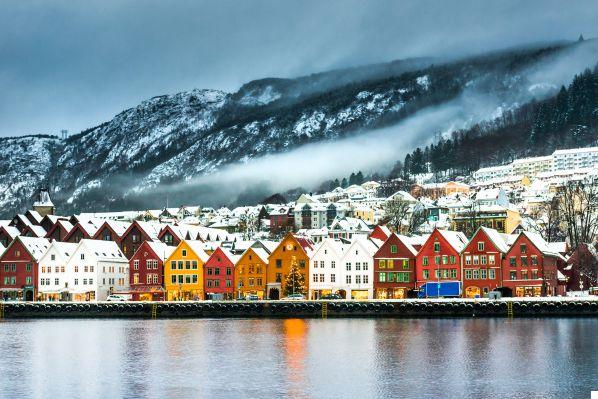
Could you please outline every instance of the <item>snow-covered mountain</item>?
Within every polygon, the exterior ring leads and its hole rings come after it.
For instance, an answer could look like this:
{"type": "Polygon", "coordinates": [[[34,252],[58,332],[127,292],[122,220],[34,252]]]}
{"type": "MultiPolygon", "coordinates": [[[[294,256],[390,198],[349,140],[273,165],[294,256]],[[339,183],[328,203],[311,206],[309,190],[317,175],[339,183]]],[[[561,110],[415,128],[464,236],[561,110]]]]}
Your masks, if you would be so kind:
{"type": "Polygon", "coordinates": [[[566,44],[504,51],[457,61],[441,62],[428,59],[417,59],[323,73],[295,79],[266,79],[250,82],[234,93],[211,90],[195,90],[152,98],[115,116],[112,120],[64,140],[49,136],[32,136],[0,139],[0,215],[7,217],[28,206],[36,190],[43,186],[50,187],[53,199],[61,212],[126,208],[130,206],[156,207],[164,201],[150,201],[152,188],[163,184],[184,181],[200,175],[214,172],[225,165],[291,149],[308,143],[342,138],[358,130],[389,126],[425,108],[445,103],[472,89],[496,93],[517,102],[519,93],[529,96],[529,85],[522,81],[520,72],[566,48],[566,44]]]}

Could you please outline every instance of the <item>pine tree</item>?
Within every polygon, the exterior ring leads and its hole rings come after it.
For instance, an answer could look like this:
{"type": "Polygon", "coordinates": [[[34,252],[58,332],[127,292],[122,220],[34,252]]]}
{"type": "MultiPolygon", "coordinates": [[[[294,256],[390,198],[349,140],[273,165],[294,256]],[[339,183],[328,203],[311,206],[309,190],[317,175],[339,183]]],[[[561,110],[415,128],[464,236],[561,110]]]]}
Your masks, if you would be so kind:
{"type": "Polygon", "coordinates": [[[347,188],[348,186],[347,179],[345,178],[343,178],[341,182],[341,187],[343,188],[347,188]]]}
{"type": "Polygon", "coordinates": [[[303,274],[300,272],[299,267],[295,258],[293,257],[290,270],[285,279],[285,283],[283,291],[284,296],[288,296],[294,294],[300,294],[305,295],[306,293],[305,279],[303,274]]]}
{"type": "Polygon", "coordinates": [[[355,176],[355,184],[363,184],[364,180],[364,177],[362,171],[358,171],[358,172],[355,176]]]}

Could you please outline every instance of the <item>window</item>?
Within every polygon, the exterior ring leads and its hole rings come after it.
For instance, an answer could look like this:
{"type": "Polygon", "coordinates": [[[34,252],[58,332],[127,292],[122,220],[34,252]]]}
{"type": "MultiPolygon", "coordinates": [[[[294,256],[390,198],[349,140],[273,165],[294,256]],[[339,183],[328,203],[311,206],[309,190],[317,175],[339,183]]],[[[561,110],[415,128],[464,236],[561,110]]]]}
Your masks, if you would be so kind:
{"type": "Polygon", "coordinates": [[[485,269],[481,269],[480,272],[480,278],[482,279],[486,279],[487,277],[487,270],[485,269]]]}
{"type": "Polygon", "coordinates": [[[352,263],[348,262],[346,264],[346,269],[347,271],[351,271],[351,264],[352,263]]]}
{"type": "Polygon", "coordinates": [[[538,257],[535,255],[533,255],[530,257],[532,261],[532,266],[537,266],[538,264],[538,257]]]}
{"type": "Polygon", "coordinates": [[[276,282],[281,282],[282,280],[282,273],[276,273],[276,282]]]}
{"type": "Polygon", "coordinates": [[[409,267],[409,260],[405,259],[403,259],[402,262],[402,268],[404,269],[408,269],[409,267]]]}
{"type": "Polygon", "coordinates": [[[538,279],[538,270],[532,270],[531,277],[533,279],[538,279]]]}
{"type": "Polygon", "coordinates": [[[218,267],[219,268],[215,268],[214,271],[214,275],[220,275],[220,268],[218,267]]]}
{"type": "Polygon", "coordinates": [[[434,276],[436,279],[440,278],[440,271],[436,269],[435,271],[434,269],[434,276]]]}
{"type": "Polygon", "coordinates": [[[324,261],[320,261],[320,268],[324,268],[325,266],[325,262],[324,261]]]}
{"type": "Polygon", "coordinates": [[[516,280],[516,273],[515,271],[511,271],[509,274],[510,281],[511,280],[516,280]]]}
{"type": "Polygon", "coordinates": [[[456,264],[456,257],[453,255],[451,255],[450,258],[450,264],[454,264],[452,265],[456,264]]]}
{"type": "Polygon", "coordinates": [[[394,254],[395,253],[397,253],[397,246],[395,245],[391,245],[390,250],[390,252],[394,254]]]}
{"type": "Polygon", "coordinates": [[[172,261],[170,262],[171,264],[171,269],[174,270],[176,269],[176,261],[172,261]]]}
{"type": "Polygon", "coordinates": [[[188,260],[186,260],[185,263],[185,269],[190,270],[191,268],[191,262],[188,260]]]}
{"type": "Polygon", "coordinates": [[[361,284],[361,277],[360,275],[356,275],[355,282],[357,284],[361,284]]]}
{"type": "Polygon", "coordinates": [[[250,286],[254,286],[255,284],[255,278],[248,278],[248,285],[250,286]]]}
{"type": "Polygon", "coordinates": [[[478,251],[484,251],[485,243],[483,242],[479,242],[477,243],[478,249],[478,251]]]}
{"type": "Polygon", "coordinates": [[[335,261],[331,261],[331,268],[335,268],[335,261]]]}
{"type": "Polygon", "coordinates": [[[478,255],[474,255],[473,258],[473,263],[474,265],[478,265],[479,263],[479,257],[478,255]]]}
{"type": "Polygon", "coordinates": [[[480,259],[482,265],[486,265],[487,263],[487,257],[486,255],[482,255],[481,254],[480,259]]]}
{"type": "Polygon", "coordinates": [[[133,276],[133,284],[138,284],[139,282],[139,274],[137,273],[136,272],[133,276]]]}
{"type": "Polygon", "coordinates": [[[368,284],[369,283],[369,279],[368,275],[363,275],[363,282],[364,284],[368,284]]]}
{"type": "Polygon", "coordinates": [[[207,268],[207,275],[212,275],[213,273],[213,269],[211,268],[207,268]]]}
{"type": "Polygon", "coordinates": [[[158,284],[158,276],[157,274],[153,274],[153,282],[154,284],[158,284]]]}
{"type": "Polygon", "coordinates": [[[424,266],[425,266],[429,265],[429,261],[427,256],[424,256],[423,258],[423,262],[422,262],[424,266]]]}
{"type": "Polygon", "coordinates": [[[319,282],[323,283],[324,281],[325,283],[325,276],[324,274],[320,274],[319,277],[319,282]]]}
{"type": "Polygon", "coordinates": [[[186,284],[190,284],[191,282],[191,275],[185,275],[185,282],[186,284]]]}
{"type": "Polygon", "coordinates": [[[472,278],[475,279],[479,279],[479,271],[478,269],[474,269],[473,271],[472,269],[472,278]]]}
{"type": "Polygon", "coordinates": [[[256,282],[258,286],[262,286],[263,284],[261,276],[260,278],[259,276],[256,280],[256,282]]]}
{"type": "Polygon", "coordinates": [[[52,254],[51,256],[51,260],[54,261],[55,259],[55,254],[52,254]]]}
{"type": "Polygon", "coordinates": [[[305,260],[299,260],[299,267],[301,268],[305,268],[306,264],[305,260]]]}
{"type": "Polygon", "coordinates": [[[435,242],[434,245],[434,252],[440,252],[440,244],[439,242],[435,242]]]}
{"type": "Polygon", "coordinates": [[[351,284],[351,275],[347,275],[346,278],[346,282],[347,284],[351,284]]]}
{"type": "Polygon", "coordinates": [[[448,256],[446,255],[442,255],[442,264],[444,265],[448,264],[448,256]]]}
{"type": "Polygon", "coordinates": [[[360,271],[361,269],[361,264],[360,262],[356,262],[355,265],[355,269],[356,271],[360,271]]]}
{"type": "Polygon", "coordinates": [[[495,263],[495,255],[488,255],[488,260],[490,265],[494,265],[495,263]]]}
{"type": "Polygon", "coordinates": [[[520,252],[523,254],[527,253],[526,252],[526,244],[520,244],[520,252]]]}
{"type": "Polygon", "coordinates": [[[511,256],[509,260],[509,262],[510,266],[515,267],[516,265],[516,257],[512,256],[511,256]]]}
{"type": "Polygon", "coordinates": [[[282,260],[280,259],[276,259],[276,268],[281,268],[282,266],[282,260]]]}
{"type": "Polygon", "coordinates": [[[397,282],[409,282],[409,277],[410,279],[409,273],[404,272],[401,272],[397,273],[397,282]]]}
{"type": "Polygon", "coordinates": [[[495,279],[495,270],[493,269],[489,269],[488,272],[488,278],[491,279],[495,279]]]}
{"type": "Polygon", "coordinates": [[[423,279],[429,279],[429,270],[423,270],[423,279]]]}
{"type": "Polygon", "coordinates": [[[527,261],[527,256],[522,256],[521,259],[521,266],[527,266],[528,262],[527,261]]]}
{"type": "Polygon", "coordinates": [[[151,284],[153,280],[153,279],[151,274],[147,274],[146,277],[146,284],[151,284]]]}
{"type": "Polygon", "coordinates": [[[383,273],[379,273],[379,282],[384,283],[382,282],[386,282],[386,273],[382,272],[383,273]]]}
{"type": "Polygon", "coordinates": [[[312,279],[313,282],[316,283],[318,282],[318,278],[317,274],[313,274],[312,279]]]}
{"type": "Polygon", "coordinates": [[[198,266],[197,260],[196,262],[195,260],[191,262],[191,266],[193,267],[190,267],[194,270],[197,270],[198,266]]]}
{"type": "Polygon", "coordinates": [[[184,276],[182,275],[177,275],[178,279],[178,283],[181,284],[184,282],[184,276]]]}
{"type": "Polygon", "coordinates": [[[225,286],[228,288],[230,288],[232,285],[232,281],[230,280],[226,280],[225,286]]]}
{"type": "Polygon", "coordinates": [[[179,270],[183,270],[183,268],[184,262],[181,260],[180,260],[176,263],[178,263],[178,268],[179,270]]]}
{"type": "Polygon", "coordinates": [[[381,259],[380,261],[379,259],[379,268],[382,269],[386,267],[386,263],[385,260],[381,259]]]}
{"type": "Polygon", "coordinates": [[[334,283],[336,282],[335,274],[331,274],[330,277],[331,282],[334,283]]]}
{"type": "Polygon", "coordinates": [[[226,267],[226,275],[228,276],[232,275],[232,268],[228,267],[227,269],[226,267]]]}
{"type": "Polygon", "coordinates": [[[78,285],[78,279],[74,279],[74,284],[77,285],[78,285]]]}
{"type": "Polygon", "coordinates": [[[85,259],[85,255],[83,253],[80,255],[80,259],[83,260],[85,259]]]}
{"type": "Polygon", "coordinates": [[[521,279],[526,280],[528,279],[528,271],[526,270],[522,270],[521,273],[521,279]]]}
{"type": "Polygon", "coordinates": [[[434,257],[435,265],[439,265],[440,263],[440,257],[441,256],[437,255],[434,257]]]}
{"type": "Polygon", "coordinates": [[[313,263],[313,267],[316,268],[318,267],[318,261],[314,261],[313,263]]]}
{"type": "MultiPolygon", "coordinates": [[[[89,270],[90,272],[94,272],[94,266],[89,266],[89,270]]],[[[64,267],[61,269],[63,269],[62,271],[64,272],[64,267]]]]}
{"type": "Polygon", "coordinates": [[[213,285],[212,280],[207,280],[207,287],[212,287],[213,285]]]}
{"type": "MultiPolygon", "coordinates": [[[[26,266],[26,271],[29,272],[31,271],[31,263],[27,263],[26,266]]],[[[56,267],[56,272],[58,272],[58,267],[56,267]]]]}
{"type": "Polygon", "coordinates": [[[182,256],[185,257],[187,256],[187,251],[188,250],[184,249],[182,251],[182,256]]]}
{"type": "Polygon", "coordinates": [[[470,269],[466,269],[465,272],[465,279],[472,279],[472,270],[470,269]]]}

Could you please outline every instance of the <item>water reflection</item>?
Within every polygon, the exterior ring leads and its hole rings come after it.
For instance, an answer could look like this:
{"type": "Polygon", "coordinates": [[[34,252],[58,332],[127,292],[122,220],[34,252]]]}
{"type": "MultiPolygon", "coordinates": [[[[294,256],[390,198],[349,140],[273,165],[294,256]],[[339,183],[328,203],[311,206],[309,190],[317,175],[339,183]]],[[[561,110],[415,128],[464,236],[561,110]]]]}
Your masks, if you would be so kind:
{"type": "Polygon", "coordinates": [[[449,319],[413,320],[372,319],[315,320],[70,320],[0,321],[0,397],[51,398],[57,397],[198,398],[262,398],[277,397],[298,398],[465,397],[589,397],[590,388],[598,389],[598,341],[595,337],[598,319],[449,319]]]}

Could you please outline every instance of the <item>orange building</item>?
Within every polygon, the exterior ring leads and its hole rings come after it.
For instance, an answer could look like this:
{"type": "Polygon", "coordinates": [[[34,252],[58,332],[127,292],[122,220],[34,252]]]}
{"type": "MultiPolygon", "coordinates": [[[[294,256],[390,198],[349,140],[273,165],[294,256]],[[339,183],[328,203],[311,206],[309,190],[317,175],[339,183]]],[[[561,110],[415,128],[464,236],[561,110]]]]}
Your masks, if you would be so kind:
{"type": "Polygon", "coordinates": [[[164,264],[164,282],[168,300],[202,300],[204,297],[203,274],[203,266],[210,256],[203,250],[203,242],[194,240],[182,240],[171,255],[167,259],[164,264]]]}
{"type": "Polygon", "coordinates": [[[266,298],[266,288],[268,259],[269,255],[265,249],[249,247],[241,256],[235,265],[234,281],[235,293],[235,298],[243,298],[249,295],[256,295],[261,299],[266,298]]]}
{"type": "Polygon", "coordinates": [[[273,252],[270,254],[267,271],[266,290],[268,299],[279,299],[282,295],[284,288],[284,283],[286,276],[290,271],[292,263],[296,263],[305,280],[306,292],[309,290],[308,271],[310,256],[313,250],[314,244],[309,238],[294,235],[293,233],[288,233],[282,240],[273,252]]]}

